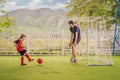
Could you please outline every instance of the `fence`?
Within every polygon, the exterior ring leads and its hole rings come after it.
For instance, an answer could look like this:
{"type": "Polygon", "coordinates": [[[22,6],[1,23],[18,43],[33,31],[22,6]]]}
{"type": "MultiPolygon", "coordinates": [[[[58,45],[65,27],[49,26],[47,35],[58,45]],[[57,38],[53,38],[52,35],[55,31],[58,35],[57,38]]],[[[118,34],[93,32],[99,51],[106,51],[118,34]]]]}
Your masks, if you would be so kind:
{"type": "MultiPolygon", "coordinates": [[[[24,43],[27,49],[30,54],[35,54],[33,55],[38,54],[36,55],[42,54],[53,55],[51,54],[56,55],[69,55],[70,52],[71,54],[71,50],[68,45],[69,45],[70,37],[70,32],[62,30],[60,31],[54,31],[50,32],[52,31],[47,32],[37,31],[32,31],[28,29],[25,30],[27,31],[15,32],[7,32],[6,30],[1,33],[0,34],[1,35],[0,38],[0,54],[2,55],[6,55],[4,54],[9,55],[13,54],[16,55],[17,53],[17,52],[14,45],[13,41],[17,39],[20,35],[21,34],[23,33],[27,35],[27,37],[24,43]]],[[[93,44],[95,44],[95,34],[99,34],[98,33],[101,35],[100,40],[102,40],[103,44],[101,45],[104,45],[104,40],[106,40],[107,39],[110,43],[112,40],[113,36],[113,32],[111,32],[101,31],[97,32],[93,30],[88,30],[90,31],[85,30],[87,31],[81,31],[81,39],[80,43],[77,47],[77,53],[79,53],[79,55],[85,55],[87,51],[88,51],[89,51],[88,53],[94,54],[95,52],[95,47],[97,47],[93,44]],[[89,49],[89,50],[88,49],[88,45],[90,46],[89,49]]]]}

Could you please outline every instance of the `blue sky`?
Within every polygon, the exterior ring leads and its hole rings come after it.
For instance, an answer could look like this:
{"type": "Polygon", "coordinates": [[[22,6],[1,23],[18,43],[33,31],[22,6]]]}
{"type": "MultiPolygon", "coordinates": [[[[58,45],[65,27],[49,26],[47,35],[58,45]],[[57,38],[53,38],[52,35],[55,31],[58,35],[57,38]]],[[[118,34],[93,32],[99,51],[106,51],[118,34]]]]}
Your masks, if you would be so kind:
{"type": "Polygon", "coordinates": [[[47,7],[53,9],[63,9],[66,4],[65,3],[69,0],[7,0],[5,9],[8,11],[17,10],[15,9],[23,8],[32,9],[36,9],[44,7],[47,7]]]}

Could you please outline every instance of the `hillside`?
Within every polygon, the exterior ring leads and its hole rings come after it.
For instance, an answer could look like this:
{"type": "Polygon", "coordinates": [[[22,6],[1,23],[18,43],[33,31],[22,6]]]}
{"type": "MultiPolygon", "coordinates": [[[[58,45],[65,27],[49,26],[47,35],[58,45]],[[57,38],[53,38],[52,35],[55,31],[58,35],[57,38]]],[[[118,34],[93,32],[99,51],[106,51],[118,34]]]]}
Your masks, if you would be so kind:
{"type": "Polygon", "coordinates": [[[59,10],[55,11],[51,9],[47,8],[42,8],[34,10],[24,9],[20,9],[10,12],[9,12],[8,16],[13,16],[15,21],[15,26],[19,27],[23,26],[38,27],[40,28],[45,27],[59,27],[66,26],[67,24],[66,12],[63,10],[59,10]]]}

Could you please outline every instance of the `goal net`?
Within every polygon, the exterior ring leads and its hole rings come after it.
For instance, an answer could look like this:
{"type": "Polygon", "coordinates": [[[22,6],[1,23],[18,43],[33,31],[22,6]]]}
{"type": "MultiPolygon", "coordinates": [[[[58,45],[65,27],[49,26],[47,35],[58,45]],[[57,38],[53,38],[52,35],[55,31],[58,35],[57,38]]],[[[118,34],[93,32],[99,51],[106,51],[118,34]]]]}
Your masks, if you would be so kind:
{"type": "Polygon", "coordinates": [[[110,40],[106,34],[106,31],[97,31],[97,30],[93,32],[90,32],[88,29],[88,34],[89,32],[87,39],[87,45],[88,43],[87,48],[87,64],[90,66],[98,66],[96,65],[105,66],[103,65],[107,66],[108,64],[108,66],[113,64],[112,61],[112,57],[110,47],[110,40]]]}

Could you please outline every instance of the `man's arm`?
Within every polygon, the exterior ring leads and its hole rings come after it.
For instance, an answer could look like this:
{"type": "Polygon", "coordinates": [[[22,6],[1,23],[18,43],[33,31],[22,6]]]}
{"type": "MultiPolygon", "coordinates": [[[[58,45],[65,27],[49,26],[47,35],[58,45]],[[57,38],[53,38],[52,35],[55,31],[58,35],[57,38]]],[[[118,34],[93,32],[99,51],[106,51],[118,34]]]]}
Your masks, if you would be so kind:
{"type": "Polygon", "coordinates": [[[71,36],[70,43],[74,42],[73,41],[73,33],[71,33],[71,36]]]}
{"type": "Polygon", "coordinates": [[[75,44],[76,44],[78,39],[77,40],[78,36],[78,32],[74,33],[76,34],[75,40],[75,44]]]}
{"type": "Polygon", "coordinates": [[[70,43],[69,46],[71,47],[73,40],[73,33],[71,33],[70,43]]]}
{"type": "Polygon", "coordinates": [[[76,45],[78,38],[78,27],[75,27],[75,33],[76,37],[75,35],[75,40],[74,44],[76,45]]]}

